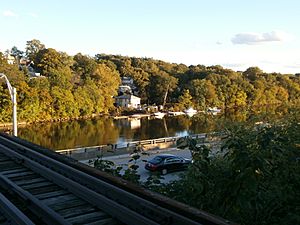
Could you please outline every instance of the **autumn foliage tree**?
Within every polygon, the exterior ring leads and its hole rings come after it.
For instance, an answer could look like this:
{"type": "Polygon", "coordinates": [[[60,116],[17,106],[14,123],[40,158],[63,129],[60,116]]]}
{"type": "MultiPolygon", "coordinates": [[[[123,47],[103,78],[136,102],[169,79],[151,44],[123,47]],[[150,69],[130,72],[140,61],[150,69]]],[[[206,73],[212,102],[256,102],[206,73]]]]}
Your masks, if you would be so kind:
{"type": "MultiPolygon", "coordinates": [[[[5,53],[0,53],[0,72],[6,74],[13,85],[18,88],[19,119],[26,121],[34,121],[56,119],[63,117],[68,117],[88,116],[93,114],[106,113],[114,109],[114,101],[112,97],[117,95],[117,90],[120,83],[120,78],[126,76],[132,78],[135,86],[134,93],[140,97],[143,104],[150,104],[172,106],[181,102],[186,102],[184,107],[192,100],[192,106],[200,110],[205,110],[209,107],[219,107],[225,110],[237,109],[241,107],[248,107],[253,108],[264,105],[295,104],[300,104],[300,77],[296,75],[275,73],[266,73],[257,67],[251,67],[243,72],[236,72],[218,65],[214,66],[195,65],[187,66],[183,64],[170,63],[150,58],[142,58],[113,55],[98,54],[94,57],[79,53],[74,56],[70,56],[64,52],[52,48],[48,48],[38,40],[34,39],[26,43],[25,53],[14,47],[5,53]],[[41,72],[41,77],[31,78],[26,67],[19,65],[21,57],[33,62],[32,66],[36,72],[41,72]],[[8,64],[7,54],[11,54],[16,59],[14,64],[8,64]],[[66,102],[65,98],[69,98],[70,102],[66,102]]],[[[4,81],[0,81],[1,86],[0,101],[0,121],[4,122],[11,121],[9,95],[4,81]]]]}

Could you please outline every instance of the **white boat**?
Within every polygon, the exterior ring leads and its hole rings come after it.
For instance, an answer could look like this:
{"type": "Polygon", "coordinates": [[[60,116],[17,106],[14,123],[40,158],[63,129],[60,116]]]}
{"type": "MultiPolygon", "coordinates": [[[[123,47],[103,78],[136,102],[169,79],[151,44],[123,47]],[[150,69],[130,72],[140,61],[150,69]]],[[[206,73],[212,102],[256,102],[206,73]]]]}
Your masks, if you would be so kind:
{"type": "Polygon", "coordinates": [[[186,113],[182,112],[179,112],[181,111],[175,112],[169,111],[168,114],[170,116],[176,116],[183,115],[186,113]]]}
{"type": "Polygon", "coordinates": [[[216,107],[209,107],[207,110],[207,112],[212,114],[215,115],[216,115],[216,114],[221,112],[221,109],[219,109],[216,107]]]}
{"type": "Polygon", "coordinates": [[[166,113],[160,112],[156,112],[152,114],[154,115],[152,116],[155,116],[157,118],[163,118],[164,117],[166,113]]]}
{"type": "Polygon", "coordinates": [[[196,110],[191,107],[185,110],[184,111],[185,114],[189,116],[192,116],[196,114],[197,112],[197,110],[196,110]]]}

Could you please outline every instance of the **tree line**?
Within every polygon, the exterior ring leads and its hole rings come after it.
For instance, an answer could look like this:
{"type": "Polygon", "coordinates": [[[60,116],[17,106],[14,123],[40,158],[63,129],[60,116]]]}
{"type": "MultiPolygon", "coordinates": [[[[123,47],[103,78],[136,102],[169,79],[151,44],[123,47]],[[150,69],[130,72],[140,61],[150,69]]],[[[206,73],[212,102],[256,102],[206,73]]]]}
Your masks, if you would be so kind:
{"type": "MultiPolygon", "coordinates": [[[[6,74],[13,86],[17,88],[18,114],[19,120],[28,122],[64,118],[74,118],[109,113],[116,110],[113,97],[117,95],[118,88],[121,83],[121,77],[131,77],[136,87],[136,93],[141,99],[142,104],[148,104],[163,105],[170,109],[177,110],[182,110],[189,107],[193,107],[199,110],[205,110],[209,107],[217,107],[228,109],[243,107],[252,107],[287,103],[300,104],[300,78],[298,74],[265,73],[257,67],[251,67],[244,71],[235,71],[218,66],[193,65],[189,66],[182,64],[170,63],[150,58],[141,58],[116,55],[97,54],[93,57],[79,53],[73,56],[52,48],[47,48],[38,40],[34,39],[26,42],[25,53],[15,47],[5,52],[0,52],[0,72],[6,74]],[[31,77],[30,68],[39,73],[40,77],[31,77]],[[14,64],[9,64],[7,58],[9,56],[14,58],[14,64]]],[[[0,81],[0,122],[6,122],[11,120],[11,106],[9,94],[4,81],[0,81]]]]}

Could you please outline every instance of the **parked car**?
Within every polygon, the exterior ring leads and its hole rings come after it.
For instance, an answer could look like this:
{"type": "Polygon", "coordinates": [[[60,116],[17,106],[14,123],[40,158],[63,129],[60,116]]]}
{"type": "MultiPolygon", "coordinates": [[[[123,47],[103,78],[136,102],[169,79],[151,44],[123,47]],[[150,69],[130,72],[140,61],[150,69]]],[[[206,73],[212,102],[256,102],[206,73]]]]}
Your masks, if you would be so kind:
{"type": "Polygon", "coordinates": [[[145,165],[145,169],[153,172],[158,171],[159,171],[163,174],[167,174],[168,172],[175,171],[183,170],[187,168],[190,163],[191,165],[192,161],[191,159],[187,159],[182,157],[170,154],[162,154],[156,156],[152,159],[148,161],[145,165]]]}

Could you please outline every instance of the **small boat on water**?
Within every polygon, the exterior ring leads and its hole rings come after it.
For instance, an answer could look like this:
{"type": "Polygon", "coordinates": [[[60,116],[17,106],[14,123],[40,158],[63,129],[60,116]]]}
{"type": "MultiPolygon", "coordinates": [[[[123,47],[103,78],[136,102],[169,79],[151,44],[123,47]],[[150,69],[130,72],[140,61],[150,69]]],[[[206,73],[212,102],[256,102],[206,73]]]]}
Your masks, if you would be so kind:
{"type": "Polygon", "coordinates": [[[166,113],[160,112],[156,112],[152,114],[155,118],[163,118],[164,117],[166,113]]]}
{"type": "Polygon", "coordinates": [[[130,118],[134,118],[139,119],[143,117],[148,117],[151,115],[147,114],[134,114],[130,116],[130,118]]]}
{"type": "Polygon", "coordinates": [[[182,112],[179,112],[181,111],[175,112],[169,111],[168,114],[170,116],[176,116],[183,115],[186,113],[182,112]]]}
{"type": "Polygon", "coordinates": [[[207,112],[212,114],[215,115],[216,115],[216,114],[221,112],[221,109],[220,109],[216,107],[211,107],[207,109],[207,112]]]}
{"type": "Polygon", "coordinates": [[[196,114],[197,112],[197,110],[196,110],[191,107],[185,110],[184,111],[185,114],[189,116],[192,116],[196,114]]]}

